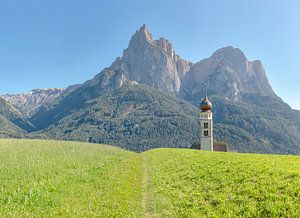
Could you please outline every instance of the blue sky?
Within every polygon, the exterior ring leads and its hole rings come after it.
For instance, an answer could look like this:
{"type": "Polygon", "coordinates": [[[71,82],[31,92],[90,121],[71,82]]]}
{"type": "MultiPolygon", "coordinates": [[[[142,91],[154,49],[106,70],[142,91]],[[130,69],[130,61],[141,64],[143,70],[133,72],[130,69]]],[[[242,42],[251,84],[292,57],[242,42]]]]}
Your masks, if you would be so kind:
{"type": "Polygon", "coordinates": [[[171,41],[176,52],[186,59],[195,62],[211,55],[216,49],[230,45],[240,48],[250,60],[262,60],[271,84],[276,93],[294,108],[300,109],[300,1],[296,0],[204,0],[172,0],[111,0],[107,1],[101,0],[53,0],[49,1],[43,0],[0,0],[0,94],[26,92],[34,88],[55,87],[65,87],[72,84],[79,83],[91,78],[105,67],[109,66],[122,52],[127,46],[131,36],[142,24],[146,23],[155,38],[164,37],[171,41]]]}

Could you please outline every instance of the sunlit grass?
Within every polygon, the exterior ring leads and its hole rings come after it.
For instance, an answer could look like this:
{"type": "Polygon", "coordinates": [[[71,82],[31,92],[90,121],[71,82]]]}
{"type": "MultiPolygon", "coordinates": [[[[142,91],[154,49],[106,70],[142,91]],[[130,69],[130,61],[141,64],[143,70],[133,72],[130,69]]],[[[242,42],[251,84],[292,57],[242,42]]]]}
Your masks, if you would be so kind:
{"type": "Polygon", "coordinates": [[[146,216],[161,217],[289,217],[297,217],[300,213],[300,156],[263,155],[210,152],[185,149],[157,149],[138,154],[111,146],[74,142],[31,140],[20,140],[0,139],[0,217],[11,217],[100,217],[142,217],[146,216]]]}
{"type": "Polygon", "coordinates": [[[66,215],[73,216],[137,216],[141,214],[141,182],[142,172],[140,167],[141,161],[138,154],[122,150],[114,147],[94,144],[88,144],[72,142],[50,141],[26,140],[0,140],[0,215],[11,216],[46,216],[44,215],[62,216],[66,215]]]}
{"type": "Polygon", "coordinates": [[[228,216],[251,217],[297,217],[300,213],[300,156],[286,156],[242,154],[199,151],[183,149],[156,149],[143,154],[147,156],[150,180],[148,188],[150,203],[149,209],[151,213],[163,216],[177,216],[181,217],[206,216],[228,217],[228,216]]]}

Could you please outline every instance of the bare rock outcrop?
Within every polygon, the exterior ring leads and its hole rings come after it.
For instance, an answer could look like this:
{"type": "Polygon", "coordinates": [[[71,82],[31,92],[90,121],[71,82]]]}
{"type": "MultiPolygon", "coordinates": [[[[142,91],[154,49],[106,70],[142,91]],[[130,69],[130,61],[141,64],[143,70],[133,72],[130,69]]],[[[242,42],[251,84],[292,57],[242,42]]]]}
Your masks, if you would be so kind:
{"type": "Polygon", "coordinates": [[[209,94],[214,95],[222,95],[234,101],[241,101],[243,94],[258,94],[263,96],[267,96],[275,98],[278,98],[272,89],[267,78],[265,71],[260,61],[254,61],[252,62],[248,60],[240,49],[229,46],[229,47],[222,48],[216,51],[212,56],[197,63],[192,66],[190,71],[184,76],[180,92],[180,96],[188,100],[198,98],[200,99],[204,94],[205,82],[207,85],[209,94]]]}
{"type": "Polygon", "coordinates": [[[50,89],[52,88],[47,88],[45,89],[34,89],[29,92],[30,93],[16,94],[8,94],[1,96],[3,98],[12,105],[24,114],[25,116],[30,117],[35,110],[42,105],[48,102],[52,101],[60,95],[64,90],[65,89],[57,88],[50,89]]]}

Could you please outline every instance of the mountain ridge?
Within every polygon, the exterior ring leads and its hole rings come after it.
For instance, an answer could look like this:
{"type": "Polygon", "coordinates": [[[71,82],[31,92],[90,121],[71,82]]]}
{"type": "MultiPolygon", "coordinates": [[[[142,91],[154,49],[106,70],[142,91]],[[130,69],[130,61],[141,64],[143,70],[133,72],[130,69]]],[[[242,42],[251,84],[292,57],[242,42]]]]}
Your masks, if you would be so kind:
{"type": "Polygon", "coordinates": [[[16,108],[21,112],[27,117],[30,117],[34,112],[34,111],[42,105],[48,102],[52,101],[61,94],[64,90],[65,89],[59,88],[40,88],[36,89],[32,89],[30,92],[26,93],[16,94],[7,94],[0,96],[16,108]]]}
{"type": "MultiPolygon", "coordinates": [[[[179,136],[183,137],[189,136],[191,140],[199,138],[199,134],[197,121],[199,110],[195,108],[200,102],[205,94],[204,84],[208,84],[208,93],[214,105],[216,139],[227,142],[235,150],[244,152],[281,153],[300,153],[300,112],[294,111],[276,95],[268,81],[267,75],[260,61],[249,61],[241,50],[230,46],[219,49],[209,57],[194,64],[177,55],[171,43],[166,39],[162,38],[155,40],[147,27],[143,25],[130,39],[128,48],[124,49],[122,57],[118,57],[109,67],[105,68],[91,79],[79,85],[72,86],[65,91],[52,101],[42,105],[38,109],[29,119],[35,128],[32,132],[40,131],[51,137],[69,140],[78,140],[111,143],[135,151],[152,148],[147,141],[153,142],[153,137],[158,141],[163,142],[165,138],[169,138],[163,132],[174,133],[176,129],[182,129],[180,125],[166,125],[161,135],[150,135],[151,131],[157,130],[159,124],[154,121],[165,114],[173,113],[175,108],[180,108],[182,114],[194,107],[194,116],[184,121],[186,126],[194,125],[194,130],[179,136]],[[126,119],[122,116],[117,119],[108,112],[104,113],[105,109],[100,105],[104,105],[117,113],[121,111],[123,99],[121,89],[126,96],[125,87],[135,86],[142,87],[136,89],[136,104],[148,95],[148,104],[156,105],[156,101],[166,100],[172,107],[165,104],[147,109],[147,116],[154,118],[144,128],[144,137],[132,137],[132,148],[126,138],[128,138],[127,132],[126,119]],[[177,99],[188,101],[183,109],[177,99]],[[119,133],[117,135],[111,134],[111,130],[119,133]],[[110,106],[105,98],[111,99],[110,106]],[[100,120],[106,120],[106,127],[100,120]],[[77,133],[72,126],[78,126],[77,133]],[[94,122],[100,124],[95,126],[94,122]],[[109,116],[111,121],[107,121],[109,116]],[[143,148],[142,143],[146,143],[143,148]]],[[[179,147],[189,147],[193,142],[185,139],[176,145],[179,147]]],[[[135,122],[132,116],[129,122],[142,126],[144,120],[137,118],[135,122]]],[[[170,144],[165,141],[165,146],[175,146],[170,144]]],[[[132,108],[125,112],[131,114],[132,108]]],[[[160,147],[164,147],[163,143],[159,143],[160,147]]]]}
{"type": "Polygon", "coordinates": [[[243,101],[242,94],[259,94],[263,96],[269,96],[273,98],[279,98],[273,90],[267,78],[266,73],[261,62],[257,60],[253,61],[249,61],[240,49],[229,46],[216,50],[210,57],[193,64],[190,70],[183,79],[182,88],[179,94],[180,97],[191,100],[191,97],[195,99],[200,99],[204,92],[205,83],[207,84],[208,92],[212,95],[223,95],[235,101],[243,101]]]}

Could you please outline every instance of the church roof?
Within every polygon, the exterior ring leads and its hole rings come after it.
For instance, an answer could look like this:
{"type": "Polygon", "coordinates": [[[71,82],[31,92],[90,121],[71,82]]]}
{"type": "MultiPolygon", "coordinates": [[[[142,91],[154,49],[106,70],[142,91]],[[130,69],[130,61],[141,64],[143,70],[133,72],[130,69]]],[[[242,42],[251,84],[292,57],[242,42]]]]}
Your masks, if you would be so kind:
{"type": "Polygon", "coordinates": [[[204,112],[204,111],[208,111],[212,109],[212,104],[208,98],[206,96],[202,101],[200,105],[201,110],[204,112]]]}

